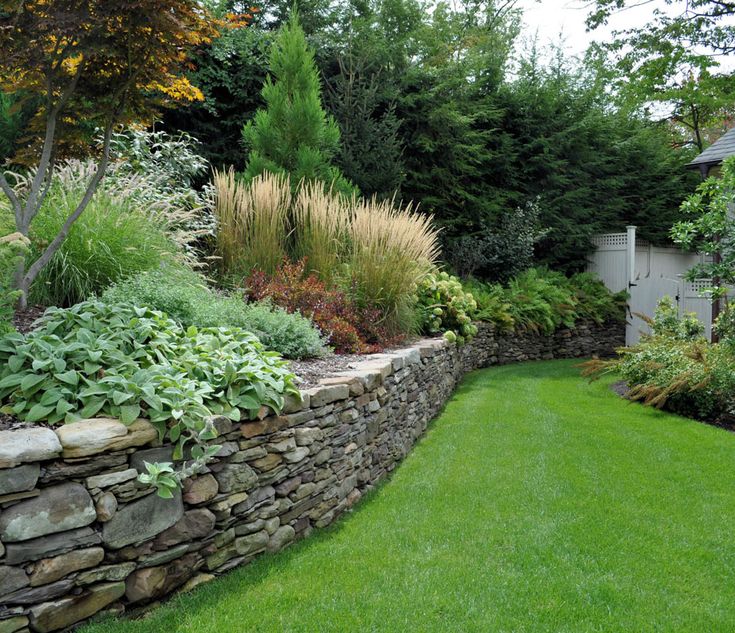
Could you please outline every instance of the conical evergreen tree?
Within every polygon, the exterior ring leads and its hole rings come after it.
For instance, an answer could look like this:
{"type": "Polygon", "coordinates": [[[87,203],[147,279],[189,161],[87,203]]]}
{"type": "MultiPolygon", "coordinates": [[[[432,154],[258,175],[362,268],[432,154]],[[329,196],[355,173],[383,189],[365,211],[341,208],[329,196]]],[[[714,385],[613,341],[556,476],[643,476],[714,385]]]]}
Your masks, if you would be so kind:
{"type": "Polygon", "coordinates": [[[243,140],[250,152],[245,172],[246,178],[250,179],[264,172],[289,175],[294,188],[302,181],[321,181],[338,191],[349,195],[355,191],[354,187],[331,162],[339,150],[340,134],[338,126],[333,117],[327,115],[322,105],[320,81],[313,53],[308,46],[295,9],[288,22],[282,26],[271,48],[270,71],[261,93],[267,107],[257,111],[252,121],[248,122],[243,129],[243,140]]]}

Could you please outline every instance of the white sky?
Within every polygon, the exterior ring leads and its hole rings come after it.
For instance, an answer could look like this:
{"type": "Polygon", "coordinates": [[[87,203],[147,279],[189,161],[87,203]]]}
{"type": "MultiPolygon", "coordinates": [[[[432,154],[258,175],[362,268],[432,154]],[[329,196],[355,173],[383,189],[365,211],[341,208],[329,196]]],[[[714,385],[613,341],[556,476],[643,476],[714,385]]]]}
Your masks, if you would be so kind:
{"type": "MultiPolygon", "coordinates": [[[[629,2],[632,6],[616,13],[610,19],[608,25],[599,27],[590,33],[586,31],[585,20],[590,10],[590,5],[594,4],[593,0],[519,0],[518,6],[524,10],[524,28],[520,38],[531,37],[537,32],[541,48],[552,43],[558,43],[561,35],[567,53],[573,55],[582,55],[592,41],[610,41],[613,30],[621,30],[645,25],[651,18],[655,9],[671,10],[681,10],[681,5],[672,7],[668,5],[665,0],[652,0],[645,2],[629,2]]],[[[719,59],[722,70],[735,70],[735,56],[719,59]]],[[[733,24],[735,20],[730,18],[728,23],[733,24]]]]}
{"type": "Polygon", "coordinates": [[[612,18],[608,27],[601,27],[590,33],[586,32],[585,20],[589,12],[590,1],[584,0],[520,0],[519,5],[524,11],[524,35],[530,36],[538,32],[540,46],[558,42],[561,34],[568,52],[574,55],[581,55],[592,40],[605,41],[609,39],[613,30],[642,25],[650,18],[654,6],[665,7],[665,0],[658,0],[645,6],[639,6],[624,10],[612,18]]]}

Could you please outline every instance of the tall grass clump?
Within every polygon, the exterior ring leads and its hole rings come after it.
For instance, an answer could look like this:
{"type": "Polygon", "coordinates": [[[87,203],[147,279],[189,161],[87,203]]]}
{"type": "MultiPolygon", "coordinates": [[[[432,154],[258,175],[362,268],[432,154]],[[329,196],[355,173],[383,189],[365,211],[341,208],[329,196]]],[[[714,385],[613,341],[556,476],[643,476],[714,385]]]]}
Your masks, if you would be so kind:
{"type": "MultiPolygon", "coordinates": [[[[173,208],[164,200],[142,207],[135,195],[138,179],[117,178],[112,186],[98,189],[88,207],[72,227],[61,247],[39,274],[31,289],[31,301],[47,305],[69,306],[103,290],[116,281],[132,274],[158,267],[163,261],[184,258],[181,246],[194,237],[182,229],[183,220],[190,211],[173,208]]],[[[56,235],[83,195],[89,171],[94,166],[89,162],[72,161],[63,165],[55,172],[52,184],[43,206],[31,227],[31,259],[37,258],[45,247],[56,235]]]]}
{"type": "Polygon", "coordinates": [[[402,208],[397,206],[391,201],[381,201],[374,198],[353,201],[349,227],[350,249],[347,261],[352,282],[352,289],[359,304],[376,307],[382,312],[385,326],[390,330],[407,332],[415,328],[415,315],[414,308],[417,284],[431,271],[440,253],[438,230],[432,225],[432,217],[414,213],[410,204],[402,208]]]}
{"type": "Polygon", "coordinates": [[[286,242],[289,229],[288,217],[291,200],[290,184],[287,177],[265,173],[254,178],[247,184],[238,180],[232,167],[226,171],[215,171],[213,179],[215,200],[214,207],[218,224],[217,239],[217,250],[224,270],[230,272],[242,272],[257,268],[269,273],[273,273],[286,254],[286,242]]]}
{"type": "MultiPolygon", "coordinates": [[[[62,246],[39,274],[31,289],[31,301],[45,305],[71,306],[100,291],[128,275],[155,268],[166,258],[174,259],[176,250],[172,241],[129,201],[112,197],[104,191],[97,194],[86,210],[73,226],[62,246]]],[[[33,258],[40,256],[40,249],[54,237],[78,202],[77,196],[53,196],[38,215],[32,229],[33,258]]]]}
{"type": "Polygon", "coordinates": [[[349,212],[343,197],[325,190],[322,183],[304,183],[295,198],[293,209],[293,255],[296,260],[305,260],[308,271],[316,274],[321,280],[328,281],[334,277],[346,250],[348,236],[349,212]]]}

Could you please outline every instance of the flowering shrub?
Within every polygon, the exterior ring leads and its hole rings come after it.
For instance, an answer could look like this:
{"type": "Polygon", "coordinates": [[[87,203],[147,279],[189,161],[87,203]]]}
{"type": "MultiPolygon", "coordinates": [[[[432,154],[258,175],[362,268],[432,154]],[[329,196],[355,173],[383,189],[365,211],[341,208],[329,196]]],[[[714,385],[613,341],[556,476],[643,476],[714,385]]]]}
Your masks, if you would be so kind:
{"type": "Polygon", "coordinates": [[[472,323],[472,319],[477,309],[477,304],[472,294],[464,291],[459,279],[444,272],[428,274],[419,285],[417,292],[418,296],[418,302],[417,306],[419,323],[422,331],[431,334],[443,332],[445,337],[450,341],[462,344],[476,335],[477,327],[472,323]]]}
{"type": "Polygon", "coordinates": [[[718,317],[714,325],[715,332],[723,343],[735,348],[735,308],[732,303],[729,303],[718,317]]]}
{"type": "Polygon", "coordinates": [[[255,271],[245,280],[250,297],[255,300],[263,300],[267,299],[291,313],[299,312],[304,316],[310,318],[338,353],[367,353],[379,351],[388,340],[380,324],[380,314],[378,310],[357,307],[347,294],[341,290],[330,288],[313,273],[306,274],[306,260],[302,260],[296,263],[283,262],[271,277],[261,271],[255,271]]]}
{"type": "Polygon", "coordinates": [[[659,300],[654,318],[648,322],[654,336],[659,336],[671,338],[679,340],[693,340],[703,335],[704,331],[704,326],[702,322],[698,320],[695,313],[686,313],[683,318],[679,318],[677,307],[669,296],[665,296],[659,300]]]}

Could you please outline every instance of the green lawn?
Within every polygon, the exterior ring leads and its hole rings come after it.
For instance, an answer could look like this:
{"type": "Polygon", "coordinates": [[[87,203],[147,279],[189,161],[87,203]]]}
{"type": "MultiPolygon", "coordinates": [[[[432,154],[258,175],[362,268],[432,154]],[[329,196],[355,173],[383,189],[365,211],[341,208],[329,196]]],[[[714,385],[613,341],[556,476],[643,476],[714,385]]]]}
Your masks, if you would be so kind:
{"type": "Polygon", "coordinates": [[[574,362],[558,361],[492,368],[469,375],[444,412],[390,480],[345,519],[280,554],[261,559],[160,608],[143,621],[103,621],[85,632],[191,633],[358,631],[483,631],[595,631],[735,631],[735,434],[623,401],[609,389],[609,381],[590,384],[580,379],[574,362]]]}

